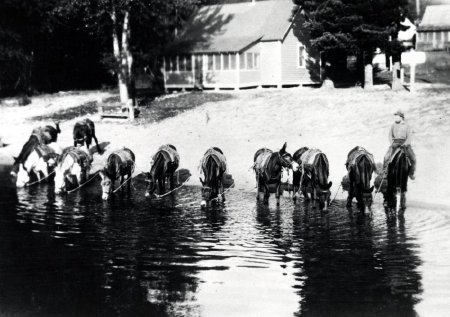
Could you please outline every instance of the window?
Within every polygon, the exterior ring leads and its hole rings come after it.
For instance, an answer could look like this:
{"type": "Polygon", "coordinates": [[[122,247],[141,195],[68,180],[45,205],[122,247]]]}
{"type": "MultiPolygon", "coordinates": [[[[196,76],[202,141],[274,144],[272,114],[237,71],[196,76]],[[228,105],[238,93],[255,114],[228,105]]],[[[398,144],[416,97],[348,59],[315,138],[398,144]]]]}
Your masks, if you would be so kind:
{"type": "Polygon", "coordinates": [[[192,71],[192,56],[186,56],[186,71],[192,71]]]}
{"type": "Polygon", "coordinates": [[[229,60],[230,54],[224,54],[222,55],[223,63],[223,70],[227,70],[230,69],[229,64],[229,60]]]}
{"type": "Polygon", "coordinates": [[[260,67],[260,54],[258,53],[254,53],[254,67],[255,69],[259,69],[260,67]]]}
{"type": "Polygon", "coordinates": [[[240,62],[240,69],[246,69],[245,57],[245,53],[241,53],[239,56],[240,62]]]}
{"type": "Polygon", "coordinates": [[[214,54],[214,69],[217,70],[221,70],[222,66],[221,68],[221,56],[220,54],[216,54],[215,56],[214,54]]]}
{"type": "Polygon", "coordinates": [[[298,67],[300,67],[302,68],[306,66],[306,54],[305,47],[301,45],[299,46],[298,47],[298,67]]]}
{"type": "Polygon", "coordinates": [[[247,65],[246,63],[247,69],[253,69],[254,64],[253,63],[253,57],[254,57],[253,53],[246,53],[246,57],[247,65]]]}
{"type": "Polygon", "coordinates": [[[186,57],[184,56],[180,56],[178,57],[179,67],[179,71],[185,71],[186,69],[186,57]]]}
{"type": "Polygon", "coordinates": [[[165,57],[165,71],[168,72],[171,70],[170,57],[165,57]]]}
{"type": "Polygon", "coordinates": [[[234,70],[235,68],[236,70],[236,54],[232,53],[234,54],[230,54],[230,69],[234,70]]]}
{"type": "Polygon", "coordinates": [[[170,68],[172,72],[176,72],[177,70],[177,58],[176,56],[172,56],[170,59],[170,62],[171,68],[170,68]]]}
{"type": "Polygon", "coordinates": [[[213,55],[207,55],[207,62],[208,66],[207,68],[209,71],[213,70],[213,55]]]}

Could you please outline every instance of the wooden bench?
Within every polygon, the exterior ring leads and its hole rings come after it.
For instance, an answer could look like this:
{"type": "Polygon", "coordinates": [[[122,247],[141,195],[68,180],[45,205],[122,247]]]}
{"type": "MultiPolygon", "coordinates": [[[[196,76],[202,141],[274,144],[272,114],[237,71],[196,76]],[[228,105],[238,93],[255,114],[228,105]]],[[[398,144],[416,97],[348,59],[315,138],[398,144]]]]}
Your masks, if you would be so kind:
{"type": "Polygon", "coordinates": [[[126,119],[132,121],[133,121],[135,117],[135,113],[134,108],[131,102],[128,103],[127,107],[128,111],[122,112],[123,107],[120,108],[120,112],[105,112],[102,104],[101,101],[97,102],[98,107],[98,111],[101,120],[105,118],[116,119],[126,119]]]}

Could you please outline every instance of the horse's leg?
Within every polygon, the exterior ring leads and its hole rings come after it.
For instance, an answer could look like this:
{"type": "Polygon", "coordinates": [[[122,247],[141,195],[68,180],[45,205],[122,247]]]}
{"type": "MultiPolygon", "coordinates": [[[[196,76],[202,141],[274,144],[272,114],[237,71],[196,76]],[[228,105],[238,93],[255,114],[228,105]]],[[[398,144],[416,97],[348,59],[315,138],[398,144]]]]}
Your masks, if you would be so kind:
{"type": "Polygon", "coordinates": [[[172,173],[169,173],[168,181],[170,182],[170,190],[174,190],[175,186],[174,181],[174,172],[170,172],[172,173]]]}
{"type": "Polygon", "coordinates": [[[268,205],[269,201],[270,192],[269,185],[266,183],[264,183],[264,204],[268,205]]]}
{"type": "Polygon", "coordinates": [[[275,196],[276,196],[276,203],[278,207],[280,204],[281,188],[281,182],[277,184],[275,196]]]}
{"type": "Polygon", "coordinates": [[[99,146],[98,141],[94,132],[93,136],[92,136],[95,142],[98,153],[101,153],[101,150],[99,146]]]}
{"type": "Polygon", "coordinates": [[[259,176],[256,176],[257,192],[256,196],[256,200],[259,201],[260,197],[260,185],[259,176]]]}
{"type": "Polygon", "coordinates": [[[349,208],[352,207],[352,202],[354,195],[354,189],[353,182],[350,178],[349,180],[349,190],[348,195],[347,202],[346,206],[349,208]]]}
{"type": "Polygon", "coordinates": [[[225,193],[224,187],[223,176],[222,179],[220,181],[220,187],[222,199],[223,201],[227,200],[225,199],[225,195],[224,191],[225,193]]]}
{"type": "Polygon", "coordinates": [[[127,186],[127,190],[130,191],[131,189],[131,178],[132,176],[130,171],[127,175],[127,184],[128,182],[127,186]]]}
{"type": "Polygon", "coordinates": [[[160,195],[164,193],[165,189],[163,186],[163,182],[162,178],[158,178],[159,193],[160,195]]]}

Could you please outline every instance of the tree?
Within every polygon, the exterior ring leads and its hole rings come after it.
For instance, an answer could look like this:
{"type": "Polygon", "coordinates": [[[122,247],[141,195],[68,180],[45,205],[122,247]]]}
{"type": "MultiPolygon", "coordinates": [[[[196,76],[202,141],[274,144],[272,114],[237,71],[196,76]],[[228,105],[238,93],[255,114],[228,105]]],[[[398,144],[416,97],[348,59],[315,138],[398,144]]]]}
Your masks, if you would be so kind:
{"type": "Polygon", "coordinates": [[[321,52],[322,65],[331,65],[325,71],[325,77],[332,76],[334,71],[341,70],[346,61],[344,58],[349,54],[358,56],[359,75],[364,81],[366,87],[370,87],[372,83],[372,64],[373,54],[376,48],[380,48],[386,51],[389,47],[389,43],[393,28],[402,18],[408,4],[408,0],[297,0],[304,10],[307,20],[303,26],[311,30],[312,45],[321,52]],[[365,73],[361,70],[366,67],[365,73]]]}

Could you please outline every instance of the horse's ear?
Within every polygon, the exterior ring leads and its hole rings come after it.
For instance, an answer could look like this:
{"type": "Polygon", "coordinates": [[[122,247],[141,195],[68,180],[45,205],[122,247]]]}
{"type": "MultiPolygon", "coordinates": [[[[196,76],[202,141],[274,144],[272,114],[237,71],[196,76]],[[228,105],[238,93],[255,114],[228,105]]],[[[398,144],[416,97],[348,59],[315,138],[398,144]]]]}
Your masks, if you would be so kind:
{"type": "Polygon", "coordinates": [[[202,186],[204,186],[204,182],[199,176],[200,183],[201,181],[202,186]]]}
{"type": "Polygon", "coordinates": [[[287,143],[286,141],[280,151],[280,153],[282,153],[286,152],[287,143]]]}
{"type": "Polygon", "coordinates": [[[331,180],[326,187],[328,189],[330,189],[332,185],[332,184],[331,180]]]}

